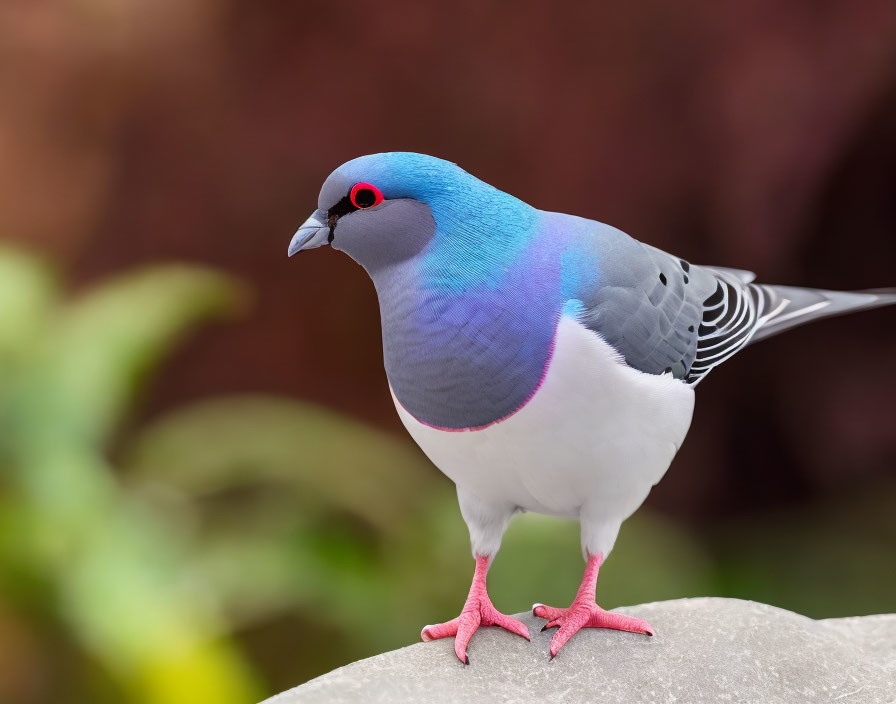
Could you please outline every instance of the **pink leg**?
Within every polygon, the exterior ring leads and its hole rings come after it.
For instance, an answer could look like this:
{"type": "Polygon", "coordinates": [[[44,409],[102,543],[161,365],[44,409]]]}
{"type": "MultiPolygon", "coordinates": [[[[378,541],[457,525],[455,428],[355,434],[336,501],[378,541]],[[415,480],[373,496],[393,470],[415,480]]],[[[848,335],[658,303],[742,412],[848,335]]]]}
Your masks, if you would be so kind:
{"type": "Polygon", "coordinates": [[[490,558],[485,556],[477,555],[473,579],[470,591],[460,615],[448,622],[424,627],[420,635],[424,641],[455,636],[455,653],[462,662],[469,665],[469,659],[466,653],[467,646],[472,636],[480,625],[487,626],[499,626],[530,640],[528,628],[518,620],[500,613],[494,608],[487,592],[486,579],[490,558]]]}
{"type": "Polygon", "coordinates": [[[561,609],[538,604],[533,605],[533,614],[538,617],[548,619],[542,630],[559,626],[559,630],[554,635],[551,642],[550,652],[551,660],[576,632],[585,627],[612,629],[653,635],[654,631],[646,621],[638,618],[604,610],[596,604],[595,597],[596,585],[600,566],[603,560],[602,554],[589,555],[582,581],[575,598],[569,608],[561,609]]]}

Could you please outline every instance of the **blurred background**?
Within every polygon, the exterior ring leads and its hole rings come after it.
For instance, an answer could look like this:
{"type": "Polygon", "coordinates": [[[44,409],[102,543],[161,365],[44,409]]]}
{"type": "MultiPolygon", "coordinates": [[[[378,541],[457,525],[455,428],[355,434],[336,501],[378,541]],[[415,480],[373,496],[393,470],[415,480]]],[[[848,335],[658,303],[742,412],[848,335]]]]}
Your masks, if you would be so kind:
{"type": "MultiPolygon", "coordinates": [[[[749,268],[768,282],[848,289],[896,285],[896,5],[887,0],[636,3],[371,3],[208,0],[6,0],[0,7],[0,669],[0,701],[247,704],[355,659],[416,641],[422,625],[455,617],[468,588],[473,563],[451,484],[433,468],[401,429],[386,387],[374,290],[361,269],[333,250],[286,259],[291,233],[316,206],[317,190],[332,168],[355,155],[386,150],[415,150],[441,156],[537,206],[602,220],[692,261],[749,268]]],[[[896,310],[882,310],[814,324],[746,350],[701,384],[692,431],[670,472],[623,531],[603,574],[597,598],[606,607],[685,596],[716,595],[760,600],[817,618],[896,611],[896,310]]],[[[513,523],[489,578],[494,603],[506,613],[571,599],[582,573],[576,524],[527,515],[513,523]]]]}

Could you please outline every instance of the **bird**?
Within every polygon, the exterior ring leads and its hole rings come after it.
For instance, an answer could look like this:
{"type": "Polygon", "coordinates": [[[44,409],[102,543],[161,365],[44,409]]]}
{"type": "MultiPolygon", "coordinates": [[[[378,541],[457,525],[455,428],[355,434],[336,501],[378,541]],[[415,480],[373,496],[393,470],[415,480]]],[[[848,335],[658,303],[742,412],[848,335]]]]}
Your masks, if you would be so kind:
{"type": "Polygon", "coordinates": [[[511,517],[525,511],[579,520],[585,569],[577,594],[567,609],[535,603],[533,613],[555,630],[550,645],[550,659],[583,627],[606,628],[653,636],[653,628],[643,619],[602,609],[595,600],[599,570],[612,549],[623,521],[635,512],[667,470],[690,428],[697,385],[714,369],[750,344],[805,323],[834,315],[896,303],[896,288],[845,292],[756,283],[754,273],[729,267],[698,265],[637,240],[610,225],[577,216],[540,210],[478,179],[450,161],[411,152],[387,152],[358,157],[336,168],[321,186],[317,209],[292,236],[287,255],[328,245],[347,254],[365,269],[376,288],[381,318],[384,365],[392,398],[403,426],[437,468],[455,483],[461,514],[469,530],[474,566],[471,588],[458,617],[422,629],[423,641],[453,637],[456,657],[468,665],[467,646],[479,626],[497,626],[530,640],[529,630],[521,621],[496,610],[488,594],[486,577],[511,517]]]}

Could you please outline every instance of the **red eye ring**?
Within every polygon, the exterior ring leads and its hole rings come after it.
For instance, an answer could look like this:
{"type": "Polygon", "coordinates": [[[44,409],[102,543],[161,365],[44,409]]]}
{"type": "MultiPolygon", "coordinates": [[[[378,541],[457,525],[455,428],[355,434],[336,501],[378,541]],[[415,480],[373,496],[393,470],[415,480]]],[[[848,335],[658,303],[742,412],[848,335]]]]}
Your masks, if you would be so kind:
{"type": "Polygon", "coordinates": [[[350,194],[351,203],[358,209],[368,209],[380,204],[384,199],[382,192],[375,186],[369,183],[363,182],[359,182],[352,187],[350,194]]]}

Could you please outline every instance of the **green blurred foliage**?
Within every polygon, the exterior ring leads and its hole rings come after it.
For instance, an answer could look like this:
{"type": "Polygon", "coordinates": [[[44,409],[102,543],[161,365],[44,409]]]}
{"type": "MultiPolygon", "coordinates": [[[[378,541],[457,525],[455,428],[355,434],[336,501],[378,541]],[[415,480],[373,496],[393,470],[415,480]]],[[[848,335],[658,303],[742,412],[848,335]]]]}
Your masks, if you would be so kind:
{"type": "MultiPolygon", "coordinates": [[[[40,262],[19,252],[1,251],[0,260],[0,318],[3,364],[0,380],[2,491],[0,495],[0,561],[4,599],[54,624],[84,655],[98,661],[116,691],[79,693],[87,700],[168,703],[199,699],[226,702],[247,702],[260,690],[255,677],[227,636],[228,629],[218,606],[183,578],[191,557],[163,515],[123,485],[103,452],[110,435],[152,364],[195,322],[232,307],[238,298],[237,286],[214,272],[177,266],[163,267],[132,273],[62,303],[53,273],[40,262]]],[[[67,683],[39,685],[52,690],[67,683]]]]}
{"type": "MultiPolygon", "coordinates": [[[[129,273],[72,296],[65,295],[52,268],[27,254],[3,249],[0,262],[0,658],[13,666],[0,679],[0,699],[7,701],[59,701],[245,704],[355,659],[416,641],[422,625],[455,616],[467,591],[472,568],[468,540],[451,485],[406,438],[395,438],[317,406],[287,399],[247,395],[207,399],[173,411],[133,431],[110,443],[154,367],[199,322],[237,309],[246,297],[234,281],[206,269],[168,265],[129,273]]],[[[605,607],[669,598],[714,594],[758,599],[819,617],[896,610],[892,487],[780,515],[742,517],[689,526],[642,510],[626,523],[600,580],[599,599],[605,607]]],[[[506,613],[527,609],[533,601],[565,605],[575,592],[582,566],[577,523],[524,514],[513,521],[489,578],[493,600],[506,613]]]]}

